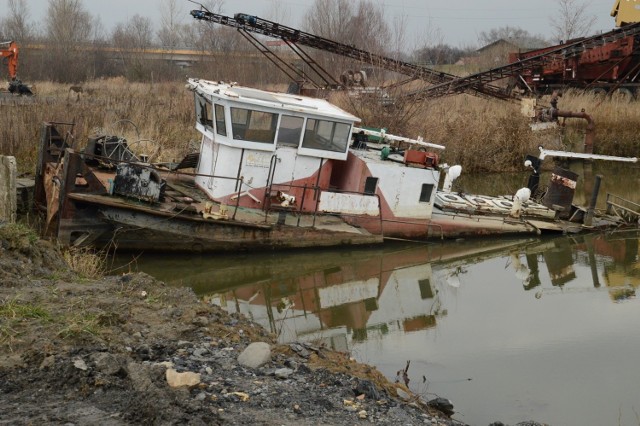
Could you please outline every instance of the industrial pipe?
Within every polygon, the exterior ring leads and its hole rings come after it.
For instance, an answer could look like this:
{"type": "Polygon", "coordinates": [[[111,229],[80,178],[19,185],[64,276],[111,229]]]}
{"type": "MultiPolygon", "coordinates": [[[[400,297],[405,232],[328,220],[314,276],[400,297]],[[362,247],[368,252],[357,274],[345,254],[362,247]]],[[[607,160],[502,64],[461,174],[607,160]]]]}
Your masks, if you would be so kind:
{"type": "Polygon", "coordinates": [[[564,118],[581,118],[587,120],[587,125],[585,133],[584,144],[584,153],[592,154],[595,136],[595,123],[592,117],[584,111],[584,109],[580,112],[563,111],[554,109],[552,111],[552,117],[555,118],[561,117],[564,118]]]}

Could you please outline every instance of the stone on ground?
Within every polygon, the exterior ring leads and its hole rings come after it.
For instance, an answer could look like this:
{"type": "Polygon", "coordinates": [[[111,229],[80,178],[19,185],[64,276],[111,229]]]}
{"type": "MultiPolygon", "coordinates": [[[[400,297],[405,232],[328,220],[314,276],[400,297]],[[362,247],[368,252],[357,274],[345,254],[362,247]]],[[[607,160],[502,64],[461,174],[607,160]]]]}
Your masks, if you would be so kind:
{"type": "Polygon", "coordinates": [[[271,352],[269,344],[262,342],[254,342],[249,345],[238,357],[238,362],[242,365],[246,367],[253,368],[257,368],[263,365],[268,362],[271,358],[271,352]]]}
{"type": "Polygon", "coordinates": [[[198,385],[200,382],[200,374],[191,372],[184,372],[180,373],[173,369],[167,369],[166,374],[166,379],[169,386],[174,388],[186,386],[191,387],[198,385]]]}

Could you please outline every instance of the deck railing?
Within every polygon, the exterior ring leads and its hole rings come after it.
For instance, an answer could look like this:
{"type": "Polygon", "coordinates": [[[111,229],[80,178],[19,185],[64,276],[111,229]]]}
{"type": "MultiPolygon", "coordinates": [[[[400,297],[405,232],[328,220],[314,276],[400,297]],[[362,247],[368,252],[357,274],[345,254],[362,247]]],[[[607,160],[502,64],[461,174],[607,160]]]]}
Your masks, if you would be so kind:
{"type": "Polygon", "coordinates": [[[349,194],[373,197],[377,197],[378,217],[380,229],[379,234],[383,236],[383,224],[382,203],[378,194],[374,194],[356,191],[336,190],[338,189],[325,190],[316,185],[276,184],[272,184],[265,192],[263,207],[265,214],[265,222],[268,218],[269,214],[275,211],[280,212],[289,212],[297,215],[297,226],[300,226],[300,221],[303,214],[313,214],[313,219],[312,226],[316,225],[316,219],[319,214],[338,215],[341,217],[362,217],[366,214],[335,212],[337,213],[325,212],[320,211],[320,194],[323,192],[349,194]],[[274,191],[286,193],[292,192],[292,190],[299,193],[302,189],[302,194],[300,198],[300,203],[284,207],[280,205],[274,205],[271,201],[274,191]],[[312,209],[305,211],[305,202],[310,191],[314,191],[314,196],[315,204],[312,209]]]}
{"type": "Polygon", "coordinates": [[[613,216],[616,216],[628,222],[638,221],[640,218],[640,204],[636,203],[613,194],[607,193],[606,202],[606,213],[613,216]]]}

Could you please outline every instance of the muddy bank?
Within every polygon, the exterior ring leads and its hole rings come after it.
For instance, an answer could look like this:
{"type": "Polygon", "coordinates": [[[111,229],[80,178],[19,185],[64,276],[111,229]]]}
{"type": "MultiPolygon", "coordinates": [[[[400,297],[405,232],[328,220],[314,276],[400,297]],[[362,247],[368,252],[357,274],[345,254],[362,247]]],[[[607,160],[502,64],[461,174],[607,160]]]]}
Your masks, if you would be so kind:
{"type": "MultiPolygon", "coordinates": [[[[354,362],[347,355],[305,343],[278,345],[264,329],[242,317],[229,315],[218,307],[201,302],[188,288],[173,288],[143,273],[107,277],[97,280],[85,279],[69,271],[58,250],[49,243],[39,240],[25,228],[0,226],[0,368],[0,424],[63,424],[67,425],[176,424],[348,425],[359,424],[418,425],[461,425],[400,384],[389,383],[375,368],[354,362]]],[[[432,401],[445,411],[447,400],[432,401]]]]}

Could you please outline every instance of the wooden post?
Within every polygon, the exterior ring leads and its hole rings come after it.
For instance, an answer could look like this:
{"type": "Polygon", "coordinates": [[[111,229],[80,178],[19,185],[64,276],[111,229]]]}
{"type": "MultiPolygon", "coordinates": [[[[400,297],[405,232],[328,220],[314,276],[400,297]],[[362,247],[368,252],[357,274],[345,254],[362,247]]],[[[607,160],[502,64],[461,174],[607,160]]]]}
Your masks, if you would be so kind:
{"type": "Polygon", "coordinates": [[[593,189],[592,191],[591,198],[584,221],[584,224],[589,227],[592,226],[593,220],[594,212],[596,205],[602,177],[601,175],[596,175],[593,189]]]}
{"type": "Polygon", "coordinates": [[[16,193],[17,171],[17,167],[15,157],[11,156],[6,156],[0,155],[0,222],[4,222],[15,223],[17,211],[17,197],[16,193]]]}

